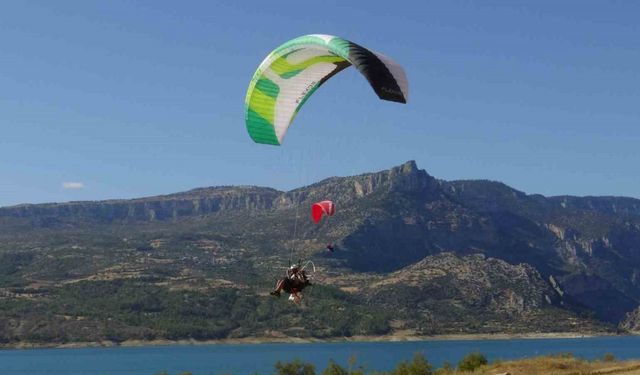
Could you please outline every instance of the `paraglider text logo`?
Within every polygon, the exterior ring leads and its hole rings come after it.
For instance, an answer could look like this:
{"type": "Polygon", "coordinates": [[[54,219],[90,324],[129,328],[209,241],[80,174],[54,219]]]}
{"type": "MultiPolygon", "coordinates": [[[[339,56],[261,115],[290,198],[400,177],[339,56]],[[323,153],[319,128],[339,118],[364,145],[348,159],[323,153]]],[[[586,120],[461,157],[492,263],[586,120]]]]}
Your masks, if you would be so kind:
{"type": "Polygon", "coordinates": [[[398,96],[402,96],[402,94],[400,91],[390,88],[386,87],[382,87],[382,91],[386,93],[396,95],[398,96]]]}
{"type": "Polygon", "coordinates": [[[313,81],[309,83],[305,89],[301,94],[296,100],[296,104],[299,104],[315,86],[317,83],[317,81],[313,81]]]}

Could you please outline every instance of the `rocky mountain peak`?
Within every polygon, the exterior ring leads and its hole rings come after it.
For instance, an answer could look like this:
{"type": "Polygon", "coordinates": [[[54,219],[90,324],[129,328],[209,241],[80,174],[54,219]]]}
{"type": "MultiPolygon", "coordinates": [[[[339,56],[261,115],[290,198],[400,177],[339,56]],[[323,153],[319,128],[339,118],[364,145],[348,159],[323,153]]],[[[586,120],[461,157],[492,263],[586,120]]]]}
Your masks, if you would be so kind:
{"type": "Polygon", "coordinates": [[[415,161],[416,160],[409,160],[401,165],[391,169],[400,169],[401,173],[408,174],[417,173],[419,170],[415,161]]]}
{"type": "Polygon", "coordinates": [[[353,186],[356,196],[361,197],[380,190],[402,192],[421,192],[433,188],[437,188],[437,181],[424,170],[419,169],[415,161],[411,160],[390,169],[374,173],[354,177],[353,186]]]}

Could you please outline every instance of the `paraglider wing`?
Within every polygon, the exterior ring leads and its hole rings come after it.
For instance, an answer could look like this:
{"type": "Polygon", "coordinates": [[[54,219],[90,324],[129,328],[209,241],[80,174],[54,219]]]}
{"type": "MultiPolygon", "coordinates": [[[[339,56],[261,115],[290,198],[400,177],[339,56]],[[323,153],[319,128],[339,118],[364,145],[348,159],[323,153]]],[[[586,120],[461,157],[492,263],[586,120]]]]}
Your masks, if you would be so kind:
{"type": "Polygon", "coordinates": [[[252,139],[258,143],[280,145],[294,117],[309,97],[327,80],[342,70],[353,65],[364,75],[380,99],[402,103],[406,103],[408,95],[408,84],[403,68],[388,57],[365,48],[342,38],[326,35],[307,35],[290,40],[271,52],[259,66],[250,83],[245,100],[245,120],[247,129],[252,139]]]}
{"type": "Polygon", "coordinates": [[[313,220],[317,225],[324,215],[333,216],[335,212],[335,207],[334,202],[327,200],[312,204],[311,215],[313,220]]]}

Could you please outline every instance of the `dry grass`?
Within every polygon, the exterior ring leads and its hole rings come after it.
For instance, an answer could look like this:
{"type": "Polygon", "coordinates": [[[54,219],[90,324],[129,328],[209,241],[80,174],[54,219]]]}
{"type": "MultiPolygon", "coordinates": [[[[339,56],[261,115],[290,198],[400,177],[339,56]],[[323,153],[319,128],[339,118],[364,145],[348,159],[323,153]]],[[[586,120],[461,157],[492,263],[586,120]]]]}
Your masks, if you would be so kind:
{"type": "Polygon", "coordinates": [[[640,361],[588,361],[575,358],[569,354],[561,355],[546,356],[513,361],[496,362],[478,369],[474,374],[490,374],[533,375],[589,375],[621,374],[630,375],[635,374],[640,375],[640,361]]]}

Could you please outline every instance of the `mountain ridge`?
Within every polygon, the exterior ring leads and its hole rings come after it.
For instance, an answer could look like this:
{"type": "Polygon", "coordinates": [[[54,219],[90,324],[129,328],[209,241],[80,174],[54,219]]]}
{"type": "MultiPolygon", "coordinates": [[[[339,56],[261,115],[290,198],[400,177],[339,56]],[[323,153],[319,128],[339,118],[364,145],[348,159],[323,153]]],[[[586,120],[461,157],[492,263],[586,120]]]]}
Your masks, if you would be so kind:
{"type": "MultiPolygon", "coordinates": [[[[634,325],[622,322],[640,303],[640,199],[613,197],[550,197],[524,193],[502,183],[485,180],[439,181],[411,161],[386,170],[345,177],[333,177],[288,191],[252,186],[224,186],[192,189],[185,192],[146,198],[3,207],[0,211],[0,291],[7,296],[33,295],[36,301],[49,301],[57,293],[68,293],[71,285],[92,285],[103,289],[116,282],[125,286],[104,292],[135,294],[130,282],[174,300],[169,290],[191,289],[216,296],[221,294],[248,305],[265,304],[275,311],[283,311],[263,296],[275,273],[280,275],[288,259],[311,259],[318,265],[318,279],[332,281],[315,289],[329,300],[313,299],[321,306],[337,302],[358,319],[346,319],[340,329],[320,315],[304,335],[340,335],[345,332],[380,333],[395,329],[386,310],[404,311],[402,327],[426,334],[457,331],[472,332],[527,331],[526,320],[535,321],[533,330],[610,329],[620,323],[620,330],[634,325]],[[424,261],[445,263],[451,268],[444,279],[423,278],[415,285],[400,282],[397,289],[372,289],[361,283],[411,273],[419,266],[430,268],[424,261]],[[335,202],[338,210],[330,222],[316,227],[307,217],[310,203],[329,198],[335,202]],[[457,276],[469,271],[493,280],[466,294],[467,280],[457,276]],[[516,291],[506,280],[526,270],[535,270],[516,291]],[[408,286],[416,289],[419,299],[404,294],[408,286]],[[328,253],[324,247],[329,241],[337,246],[335,253],[328,253]],[[527,300],[528,310],[513,309],[522,300],[527,300]],[[446,311],[457,311],[455,320],[440,315],[446,311]],[[434,286],[460,291],[447,295],[434,286]],[[370,304],[370,299],[378,300],[385,310],[370,304]],[[258,302],[244,299],[256,292],[258,302]],[[415,313],[408,306],[421,306],[415,313]]],[[[117,313],[130,318],[120,321],[117,332],[139,332],[141,320],[132,320],[130,308],[117,313]]],[[[245,335],[257,334],[258,326],[232,328],[245,335]]],[[[95,325],[106,327],[101,314],[92,312],[95,325]]],[[[153,314],[170,314],[154,302],[153,314]]],[[[69,305],[85,306],[79,293],[69,305]]],[[[168,332],[145,325],[159,336],[168,332]]],[[[297,313],[287,310],[295,322],[302,318],[297,313]]]]}
{"type": "MultiPolygon", "coordinates": [[[[22,203],[14,205],[0,206],[0,215],[6,215],[10,211],[36,207],[46,207],[73,206],[87,204],[111,204],[136,203],[184,199],[206,198],[220,192],[225,193],[236,191],[269,193],[283,195],[290,195],[300,191],[330,183],[342,179],[354,179],[381,176],[387,174],[391,180],[399,175],[418,175],[422,174],[426,177],[432,179],[446,188],[464,187],[465,184],[484,185],[494,185],[526,198],[542,198],[554,201],[560,201],[559,205],[570,203],[582,203],[591,208],[602,208],[602,206],[594,203],[610,202],[631,205],[630,210],[635,215],[640,215],[640,199],[631,197],[619,196],[591,196],[557,195],[547,196],[535,193],[528,193],[511,187],[503,182],[486,179],[460,179],[448,181],[434,178],[424,170],[418,168],[414,159],[397,166],[384,170],[343,177],[334,176],[325,178],[315,183],[289,190],[281,190],[266,186],[252,185],[220,185],[195,188],[179,192],[144,197],[115,199],[76,201],[36,203],[22,203]]],[[[611,207],[605,207],[607,212],[617,213],[618,209],[615,205],[611,207]]]]}

